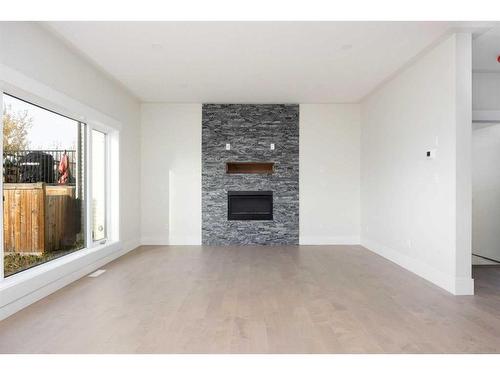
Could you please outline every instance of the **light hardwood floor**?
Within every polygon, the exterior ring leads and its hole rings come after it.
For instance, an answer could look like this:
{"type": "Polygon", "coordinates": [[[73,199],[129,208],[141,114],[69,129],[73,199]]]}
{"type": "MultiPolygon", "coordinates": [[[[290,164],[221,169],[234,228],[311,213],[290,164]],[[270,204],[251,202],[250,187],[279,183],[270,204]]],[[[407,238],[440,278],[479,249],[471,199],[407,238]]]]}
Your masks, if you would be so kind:
{"type": "Polygon", "coordinates": [[[475,270],[477,296],[456,297],[359,246],[235,247],[172,246],[168,247],[142,247],[106,266],[107,272],[96,278],[84,278],[0,322],[0,352],[7,353],[463,353],[500,352],[500,268],[488,267],[475,270]]]}

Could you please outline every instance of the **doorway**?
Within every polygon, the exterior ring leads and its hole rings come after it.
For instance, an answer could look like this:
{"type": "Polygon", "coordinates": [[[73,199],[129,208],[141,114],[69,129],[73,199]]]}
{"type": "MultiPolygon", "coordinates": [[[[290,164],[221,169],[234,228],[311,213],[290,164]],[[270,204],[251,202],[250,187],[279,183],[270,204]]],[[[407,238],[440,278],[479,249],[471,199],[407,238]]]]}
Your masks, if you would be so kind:
{"type": "Polygon", "coordinates": [[[474,122],[472,128],[472,265],[500,265],[500,260],[500,144],[500,122],[492,122],[484,123],[474,122]]]}

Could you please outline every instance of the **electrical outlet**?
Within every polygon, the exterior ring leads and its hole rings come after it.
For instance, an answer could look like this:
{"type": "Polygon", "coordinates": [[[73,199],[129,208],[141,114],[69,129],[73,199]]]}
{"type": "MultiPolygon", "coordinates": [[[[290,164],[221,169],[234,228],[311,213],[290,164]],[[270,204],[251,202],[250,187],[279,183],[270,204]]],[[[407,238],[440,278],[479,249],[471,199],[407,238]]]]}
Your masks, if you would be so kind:
{"type": "Polygon", "coordinates": [[[226,143],[225,149],[228,150],[232,149],[231,148],[231,147],[230,143],[226,143]]]}
{"type": "Polygon", "coordinates": [[[270,149],[273,150],[275,150],[275,144],[273,143],[270,144],[270,149]]]}

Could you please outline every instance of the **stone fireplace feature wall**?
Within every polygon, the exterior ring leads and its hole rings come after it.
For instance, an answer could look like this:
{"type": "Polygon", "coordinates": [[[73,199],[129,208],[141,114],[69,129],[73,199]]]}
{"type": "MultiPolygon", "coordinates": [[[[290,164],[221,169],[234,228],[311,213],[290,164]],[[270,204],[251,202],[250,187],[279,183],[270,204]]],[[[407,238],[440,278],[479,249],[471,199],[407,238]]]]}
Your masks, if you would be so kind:
{"type": "Polygon", "coordinates": [[[299,243],[299,106],[287,104],[205,104],[202,108],[202,244],[207,245],[282,245],[299,243]],[[227,191],[273,191],[274,199],[273,216],[273,221],[227,221],[227,191]],[[226,174],[226,163],[231,161],[258,162],[275,162],[275,170],[273,174],[226,174]],[[231,144],[231,150],[226,150],[226,143],[231,144]],[[271,142],[275,144],[275,150],[270,149],[271,142]]]}

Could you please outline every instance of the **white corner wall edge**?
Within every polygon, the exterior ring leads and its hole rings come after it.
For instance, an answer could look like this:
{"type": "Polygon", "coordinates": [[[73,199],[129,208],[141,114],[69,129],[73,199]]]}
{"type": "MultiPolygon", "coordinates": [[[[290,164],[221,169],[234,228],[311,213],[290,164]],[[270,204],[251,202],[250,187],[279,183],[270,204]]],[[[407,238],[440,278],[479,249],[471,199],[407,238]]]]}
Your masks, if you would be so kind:
{"type": "Polygon", "coordinates": [[[302,245],[360,245],[360,240],[359,236],[336,236],[332,237],[322,236],[299,236],[299,244],[302,245]]]}
{"type": "Polygon", "coordinates": [[[445,290],[455,295],[474,295],[474,280],[471,278],[457,278],[451,277],[432,267],[416,259],[412,258],[370,239],[362,238],[361,241],[361,245],[368,250],[381,256],[436,285],[445,290]]]}
{"type": "Polygon", "coordinates": [[[124,244],[117,242],[93,251],[83,256],[68,263],[66,262],[54,268],[50,271],[35,276],[24,281],[25,284],[31,284],[35,283],[41,285],[36,289],[26,288],[20,282],[13,285],[0,288],[0,320],[2,320],[79,279],[140,246],[139,241],[130,241],[124,244]],[[23,290],[29,290],[26,294],[22,293],[23,290]],[[18,298],[14,298],[17,294],[21,294],[18,298]]]}

